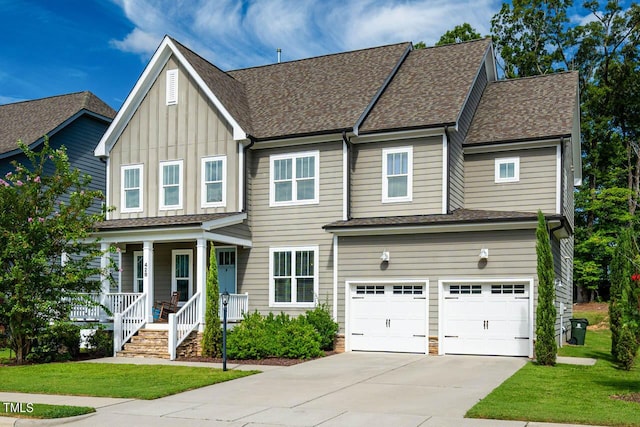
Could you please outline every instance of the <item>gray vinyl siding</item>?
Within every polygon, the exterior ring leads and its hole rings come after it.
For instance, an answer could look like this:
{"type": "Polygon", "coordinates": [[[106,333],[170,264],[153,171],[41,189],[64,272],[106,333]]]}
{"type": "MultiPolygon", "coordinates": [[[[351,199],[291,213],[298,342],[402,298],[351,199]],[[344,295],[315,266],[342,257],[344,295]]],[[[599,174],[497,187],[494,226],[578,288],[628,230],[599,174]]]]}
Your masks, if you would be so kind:
{"type": "Polygon", "coordinates": [[[525,230],[482,232],[380,236],[340,237],[338,253],[339,265],[338,290],[339,321],[341,332],[344,333],[345,319],[345,283],[350,280],[371,279],[381,280],[418,279],[429,279],[429,335],[438,336],[438,317],[439,313],[438,280],[456,278],[464,279],[491,278],[533,278],[537,284],[536,273],[535,230],[525,230]],[[478,254],[482,247],[489,248],[489,258],[487,263],[479,261],[478,254]],[[380,263],[380,254],[384,248],[390,253],[390,261],[386,267],[380,263]]]}
{"type": "Polygon", "coordinates": [[[354,145],[351,180],[351,213],[354,218],[420,214],[437,214],[442,213],[443,140],[441,136],[427,138],[378,143],[359,144],[354,145]],[[411,202],[382,203],[382,183],[383,179],[382,160],[383,149],[404,147],[413,146],[413,189],[411,202]]]}
{"type": "Polygon", "coordinates": [[[555,333],[558,340],[558,345],[562,345],[570,336],[570,320],[572,316],[572,293],[573,289],[572,274],[572,258],[568,259],[569,254],[573,255],[573,237],[559,240],[552,236],[551,241],[552,252],[554,263],[555,278],[560,279],[561,284],[555,284],[555,304],[557,312],[555,327],[555,333]],[[562,303],[565,307],[565,311],[562,315],[560,309],[562,303]],[[563,332],[562,327],[565,328],[563,332]]]}
{"type": "Polygon", "coordinates": [[[319,262],[317,266],[319,279],[318,301],[331,303],[333,284],[332,235],[323,230],[322,226],[333,221],[342,219],[343,205],[342,185],[343,181],[342,143],[337,141],[318,144],[298,146],[289,148],[259,149],[252,149],[249,156],[250,169],[248,217],[252,235],[252,248],[238,252],[238,284],[240,293],[249,292],[249,310],[258,310],[263,313],[283,311],[293,315],[301,313],[306,309],[292,308],[269,307],[269,249],[275,247],[289,247],[317,245],[319,249],[319,262]],[[273,207],[269,206],[270,155],[291,153],[319,150],[319,204],[273,207]]]}
{"type": "Polygon", "coordinates": [[[450,165],[449,178],[450,182],[449,197],[449,208],[453,210],[464,207],[464,164],[463,143],[483,92],[487,84],[486,64],[483,64],[478,74],[477,78],[459,118],[457,130],[453,129],[449,130],[449,149],[450,165]]]}
{"type": "MultiPolygon", "coordinates": [[[[65,145],[71,168],[80,170],[81,174],[88,174],[92,179],[89,189],[101,191],[104,195],[106,188],[106,165],[92,153],[109,125],[109,122],[95,118],[84,113],[52,136],[49,142],[51,147],[55,150],[65,145]]],[[[8,158],[0,160],[0,175],[2,176],[15,169],[10,163],[14,160],[31,168],[30,162],[22,153],[8,158]]],[[[99,213],[102,209],[102,201],[96,201],[90,209],[90,213],[99,213]]],[[[54,172],[51,164],[46,172],[50,174],[54,172]]],[[[62,200],[67,200],[69,196],[65,196],[62,200]]]]}
{"type": "Polygon", "coordinates": [[[121,280],[121,286],[122,292],[133,292],[134,288],[133,286],[134,276],[134,251],[142,251],[142,245],[135,244],[137,245],[126,245],[126,251],[122,255],[122,270],[120,278],[121,280]]]}
{"type": "Polygon", "coordinates": [[[129,122],[110,153],[110,204],[117,207],[111,215],[111,219],[149,217],[209,213],[233,212],[238,210],[238,145],[233,139],[231,127],[183,68],[176,65],[171,59],[164,68],[129,122]],[[226,207],[201,208],[201,158],[215,155],[225,155],[227,164],[226,185],[226,207]],[[159,210],[159,162],[172,160],[183,160],[182,209],[159,210]],[[144,164],[143,213],[122,213],[120,209],[121,165],[144,164]],[[166,106],[166,70],[179,68],[178,105],[166,106]]]}
{"type": "Polygon", "coordinates": [[[535,212],[539,209],[546,213],[556,213],[556,147],[546,147],[533,149],[508,151],[493,153],[469,154],[465,155],[465,207],[471,209],[535,212]],[[495,183],[495,158],[520,157],[520,173],[518,182],[495,183]]]}

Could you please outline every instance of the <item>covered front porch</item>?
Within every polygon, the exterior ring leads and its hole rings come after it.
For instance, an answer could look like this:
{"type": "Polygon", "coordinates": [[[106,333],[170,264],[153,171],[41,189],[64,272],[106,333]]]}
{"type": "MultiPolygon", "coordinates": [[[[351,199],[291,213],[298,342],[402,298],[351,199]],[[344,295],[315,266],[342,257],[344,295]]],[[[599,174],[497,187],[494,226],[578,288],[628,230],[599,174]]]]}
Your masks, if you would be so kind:
{"type": "Polygon", "coordinates": [[[104,251],[113,246],[116,250],[104,256],[101,263],[105,269],[108,265],[110,255],[119,267],[112,275],[113,281],[103,277],[102,293],[90,297],[96,298],[112,312],[114,335],[114,355],[122,350],[123,346],[143,327],[168,331],[168,352],[171,360],[175,359],[177,347],[191,332],[204,329],[206,300],[206,281],[212,242],[215,247],[215,255],[218,266],[218,278],[220,293],[227,292],[231,295],[228,306],[228,320],[239,321],[248,309],[249,294],[240,292],[237,277],[237,259],[251,246],[245,213],[213,214],[105,221],[98,225],[104,251]],[[167,315],[160,316],[159,307],[164,303],[171,302],[172,295],[177,295],[177,300],[167,315]]]}

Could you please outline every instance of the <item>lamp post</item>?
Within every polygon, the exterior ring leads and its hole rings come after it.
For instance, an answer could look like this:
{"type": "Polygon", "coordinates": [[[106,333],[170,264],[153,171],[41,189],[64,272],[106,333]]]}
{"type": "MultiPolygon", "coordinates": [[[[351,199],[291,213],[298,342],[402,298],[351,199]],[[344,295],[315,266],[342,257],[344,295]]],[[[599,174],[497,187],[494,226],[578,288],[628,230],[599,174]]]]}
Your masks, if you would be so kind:
{"type": "Polygon", "coordinates": [[[223,314],[223,341],[222,345],[223,361],[223,371],[227,370],[226,364],[227,360],[227,348],[226,344],[227,322],[227,307],[229,300],[230,295],[226,289],[222,294],[223,314]]]}

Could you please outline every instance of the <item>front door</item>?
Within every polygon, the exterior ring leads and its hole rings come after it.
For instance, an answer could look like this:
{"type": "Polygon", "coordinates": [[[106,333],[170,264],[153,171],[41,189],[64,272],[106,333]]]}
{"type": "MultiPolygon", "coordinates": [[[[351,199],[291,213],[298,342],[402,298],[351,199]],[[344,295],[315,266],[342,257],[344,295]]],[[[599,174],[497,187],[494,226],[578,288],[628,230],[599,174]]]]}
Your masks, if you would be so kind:
{"type": "Polygon", "coordinates": [[[220,294],[224,293],[225,289],[229,294],[233,294],[237,293],[236,282],[236,248],[220,248],[216,250],[216,257],[218,264],[218,277],[220,294]]]}

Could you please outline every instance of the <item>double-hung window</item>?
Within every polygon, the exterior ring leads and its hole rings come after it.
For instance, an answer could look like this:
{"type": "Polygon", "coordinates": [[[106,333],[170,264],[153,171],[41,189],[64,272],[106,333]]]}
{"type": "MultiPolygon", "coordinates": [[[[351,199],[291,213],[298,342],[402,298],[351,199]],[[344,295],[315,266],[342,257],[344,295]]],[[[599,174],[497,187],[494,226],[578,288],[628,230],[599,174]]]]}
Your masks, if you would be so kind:
{"type": "Polygon", "coordinates": [[[225,183],[226,173],[226,156],[216,156],[214,157],[207,157],[202,159],[201,203],[202,207],[216,207],[225,206],[226,194],[226,187],[225,183]]]}
{"type": "Polygon", "coordinates": [[[412,201],[413,160],[413,151],[412,147],[402,147],[400,148],[393,148],[383,149],[382,154],[382,159],[383,179],[382,186],[383,190],[382,195],[382,203],[401,202],[412,201]]]}
{"type": "Polygon", "coordinates": [[[270,248],[270,258],[269,262],[270,274],[270,306],[279,307],[277,306],[313,307],[318,290],[318,246],[309,247],[279,248],[270,248]]]}
{"type": "Polygon", "coordinates": [[[171,291],[173,292],[177,291],[180,293],[179,297],[179,301],[182,302],[188,301],[192,294],[192,255],[193,251],[190,249],[186,250],[172,250],[172,274],[171,291]]]}
{"type": "Polygon", "coordinates": [[[169,161],[160,163],[160,209],[182,209],[182,160],[178,161],[169,161]]]}
{"type": "Polygon", "coordinates": [[[519,182],[519,157],[515,157],[511,158],[495,158],[495,183],[515,182],[519,182]]]}
{"type": "Polygon", "coordinates": [[[121,212],[142,212],[143,210],[142,198],[143,192],[143,164],[138,165],[129,165],[121,167],[121,212]]]}
{"type": "Polygon", "coordinates": [[[314,204],[319,202],[319,151],[301,153],[281,155],[274,155],[270,156],[270,206],[280,206],[304,204],[314,204]]]}

